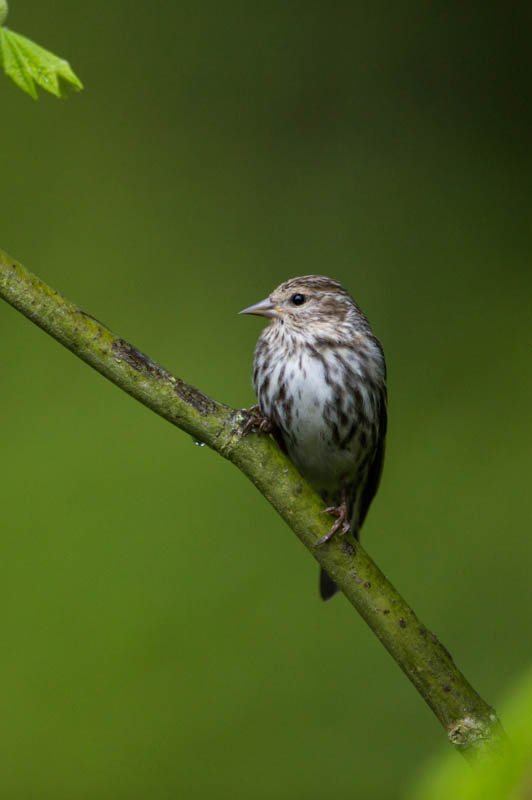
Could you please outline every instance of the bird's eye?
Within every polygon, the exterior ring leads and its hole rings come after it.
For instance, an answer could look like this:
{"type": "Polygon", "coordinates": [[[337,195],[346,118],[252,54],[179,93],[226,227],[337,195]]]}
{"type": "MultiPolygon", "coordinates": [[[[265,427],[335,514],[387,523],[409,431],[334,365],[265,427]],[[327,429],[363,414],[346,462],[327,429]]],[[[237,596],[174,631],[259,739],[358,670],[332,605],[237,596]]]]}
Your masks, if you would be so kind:
{"type": "Polygon", "coordinates": [[[305,295],[299,293],[295,293],[291,298],[291,302],[295,305],[298,306],[303,304],[304,303],[306,299],[305,295]]]}

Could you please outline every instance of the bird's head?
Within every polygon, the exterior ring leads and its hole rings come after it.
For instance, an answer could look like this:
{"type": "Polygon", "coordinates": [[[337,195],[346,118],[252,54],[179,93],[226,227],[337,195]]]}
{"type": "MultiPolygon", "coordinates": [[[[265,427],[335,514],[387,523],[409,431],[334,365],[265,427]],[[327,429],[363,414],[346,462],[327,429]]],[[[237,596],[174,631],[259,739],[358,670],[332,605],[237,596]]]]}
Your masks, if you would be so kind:
{"type": "Polygon", "coordinates": [[[239,312],[241,314],[252,314],[266,317],[284,326],[289,330],[313,332],[323,335],[330,335],[332,331],[338,332],[344,325],[352,325],[359,318],[365,322],[365,318],[341,283],[328,277],[311,275],[291,279],[281,284],[265,299],[239,312]]]}

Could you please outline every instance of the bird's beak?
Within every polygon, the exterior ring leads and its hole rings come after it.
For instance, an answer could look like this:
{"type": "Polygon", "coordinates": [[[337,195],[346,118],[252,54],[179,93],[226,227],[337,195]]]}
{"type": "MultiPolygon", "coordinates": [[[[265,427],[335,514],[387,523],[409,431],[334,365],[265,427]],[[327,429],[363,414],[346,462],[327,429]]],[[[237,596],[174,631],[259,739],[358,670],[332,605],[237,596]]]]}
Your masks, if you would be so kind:
{"type": "Polygon", "coordinates": [[[275,318],[279,316],[279,311],[269,298],[268,298],[255,304],[239,312],[239,314],[250,314],[262,316],[269,318],[275,318]]]}

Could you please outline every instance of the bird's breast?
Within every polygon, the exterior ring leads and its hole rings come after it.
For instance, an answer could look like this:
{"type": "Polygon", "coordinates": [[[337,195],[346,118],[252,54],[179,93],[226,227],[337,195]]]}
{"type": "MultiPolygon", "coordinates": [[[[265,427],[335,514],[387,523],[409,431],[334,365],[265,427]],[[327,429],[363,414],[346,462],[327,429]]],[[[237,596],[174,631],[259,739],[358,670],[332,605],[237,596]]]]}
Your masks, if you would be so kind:
{"type": "Polygon", "coordinates": [[[338,486],[342,479],[355,473],[370,445],[373,411],[369,389],[364,384],[361,366],[352,352],[318,350],[314,347],[301,347],[292,349],[272,348],[268,355],[267,348],[255,358],[254,385],[262,412],[276,424],[281,432],[290,457],[304,476],[319,490],[338,486]]]}

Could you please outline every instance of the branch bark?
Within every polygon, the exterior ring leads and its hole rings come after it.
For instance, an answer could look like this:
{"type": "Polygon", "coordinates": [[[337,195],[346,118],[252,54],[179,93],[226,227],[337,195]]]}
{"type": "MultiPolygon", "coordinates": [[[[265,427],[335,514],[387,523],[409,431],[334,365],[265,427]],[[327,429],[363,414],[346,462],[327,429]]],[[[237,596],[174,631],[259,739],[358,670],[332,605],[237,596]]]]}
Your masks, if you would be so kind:
{"type": "Polygon", "coordinates": [[[173,424],[209,446],[238,467],[254,484],[278,512],[321,566],[327,571],[393,657],[443,725],[450,741],[467,759],[474,760],[498,751],[504,739],[504,733],[494,710],[477,693],[457,668],[449,652],[422,623],[364,550],[350,535],[333,539],[328,545],[317,548],[316,544],[331,524],[320,512],[324,504],[270,437],[259,433],[242,437],[241,430],[247,416],[245,411],[233,409],[208,397],[161,367],[121,338],[117,337],[95,319],[62,297],[6,254],[0,251],[0,296],[41,328],[119,387],[173,424]]]}

